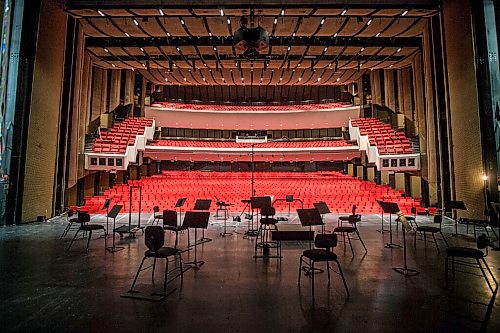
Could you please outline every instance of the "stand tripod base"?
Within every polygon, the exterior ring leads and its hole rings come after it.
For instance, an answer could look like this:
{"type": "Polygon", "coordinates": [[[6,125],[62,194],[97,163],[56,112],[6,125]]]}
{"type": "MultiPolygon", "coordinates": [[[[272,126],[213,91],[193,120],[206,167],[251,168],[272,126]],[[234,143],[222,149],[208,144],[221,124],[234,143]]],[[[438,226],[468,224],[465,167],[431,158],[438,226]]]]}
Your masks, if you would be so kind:
{"type": "Polygon", "coordinates": [[[190,245],[190,247],[196,246],[202,244],[207,243],[212,241],[212,239],[206,238],[202,238],[196,241],[195,242],[195,243],[190,245]]]}
{"type": "MultiPolygon", "coordinates": [[[[143,292],[136,290],[130,290],[121,295],[120,296],[120,297],[141,300],[153,301],[156,302],[164,300],[165,298],[176,290],[176,288],[171,288],[167,287],[167,290],[165,294],[161,293],[163,292],[144,291],[143,292]]],[[[141,289],[153,289],[149,286],[143,285],[138,285],[137,287],[141,289]]]]}
{"type": "Polygon", "coordinates": [[[227,232],[221,232],[220,235],[222,237],[230,236],[234,234],[233,233],[227,232]]]}
{"type": "Polygon", "coordinates": [[[187,262],[183,264],[188,265],[191,267],[196,269],[200,269],[203,264],[205,264],[205,261],[194,261],[190,262],[187,262]]]}
{"type": "Polygon", "coordinates": [[[386,243],[385,248],[403,248],[403,246],[399,245],[400,244],[386,243]]]}
{"type": "Polygon", "coordinates": [[[386,229],[377,229],[376,231],[383,234],[383,233],[390,232],[390,230],[386,229]]]}
{"type": "Polygon", "coordinates": [[[303,269],[305,276],[307,276],[311,277],[312,276],[312,272],[314,269],[314,274],[323,273],[324,271],[323,269],[308,267],[304,267],[301,269],[303,269]]]}
{"type": "Polygon", "coordinates": [[[244,234],[246,238],[253,237],[257,237],[259,233],[258,230],[254,229],[248,229],[244,234]]]}
{"type": "Polygon", "coordinates": [[[114,246],[112,247],[107,247],[106,249],[109,253],[113,253],[118,252],[125,249],[125,247],[117,246],[119,247],[114,246]]]}
{"type": "Polygon", "coordinates": [[[406,277],[410,277],[415,276],[419,274],[420,274],[420,272],[416,270],[407,268],[403,268],[397,267],[398,268],[393,268],[394,271],[405,276],[406,277]]]}

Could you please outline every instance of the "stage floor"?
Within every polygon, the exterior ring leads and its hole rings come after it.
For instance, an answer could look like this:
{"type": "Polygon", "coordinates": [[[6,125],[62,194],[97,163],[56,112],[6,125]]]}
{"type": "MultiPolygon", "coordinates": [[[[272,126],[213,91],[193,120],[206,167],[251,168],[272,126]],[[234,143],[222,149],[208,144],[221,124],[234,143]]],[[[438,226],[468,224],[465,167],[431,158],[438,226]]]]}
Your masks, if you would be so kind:
{"type": "MultiPolygon", "coordinates": [[[[336,249],[352,296],[347,300],[340,276],[332,275],[331,287],[327,288],[326,274],[316,274],[316,300],[313,306],[310,278],[303,277],[300,288],[297,284],[299,258],[303,250],[308,248],[308,241],[288,241],[283,244],[283,259],[253,259],[255,238],[243,238],[248,224],[244,217],[240,223],[227,220],[228,232],[238,232],[229,237],[220,237],[224,221],[211,219],[205,235],[213,240],[198,247],[198,259],[206,262],[199,270],[191,269],[185,273],[183,286],[175,282],[177,289],[163,302],[138,301],[119,297],[129,288],[145,250],[144,239],[140,231],[135,238],[116,239],[117,245],[124,246],[125,250],[111,254],[104,251],[104,240],[97,236],[91,241],[89,254],[84,253],[85,241],[78,239],[67,254],[66,249],[72,236],[72,231],[62,242],[58,239],[66,225],[65,218],[56,218],[44,223],[0,227],[0,297],[2,305],[0,316],[2,332],[181,332],[394,332],[466,332],[479,330],[492,294],[481,276],[459,273],[446,287],[444,276],[444,242],[438,240],[441,252],[437,252],[434,243],[417,241],[417,250],[413,249],[413,231],[408,234],[408,267],[420,270],[421,274],[407,279],[391,269],[403,265],[403,250],[398,248],[388,249],[383,246],[389,241],[389,233],[379,234],[381,215],[365,215],[358,227],[369,252],[365,254],[359,241],[353,240],[355,255],[340,243],[336,249]]],[[[452,236],[454,225],[447,220],[442,227],[450,245],[475,246],[472,237],[452,236]]],[[[488,326],[490,332],[500,332],[500,315],[497,298],[488,326]]],[[[498,280],[500,263],[499,252],[490,251],[486,259],[498,280]]],[[[326,215],[327,230],[336,227],[336,215],[326,215]]],[[[394,226],[393,243],[402,244],[402,232],[394,226]]],[[[163,264],[158,264],[156,283],[163,283],[163,264]]],[[[128,213],[117,217],[117,225],[128,224],[128,213]]],[[[139,281],[142,285],[152,283],[149,270],[139,281]]],[[[152,221],[151,214],[141,214],[141,224],[146,225],[152,221]]],[[[193,260],[195,253],[191,250],[183,253],[184,262],[193,260]]],[[[94,215],[91,222],[105,223],[105,216],[94,215]]],[[[291,214],[289,221],[281,223],[298,223],[297,215],[291,214]]],[[[186,246],[186,235],[180,234],[180,247],[186,246]]],[[[174,236],[166,233],[167,244],[172,245],[174,236]]],[[[465,226],[460,224],[459,233],[465,233],[465,226]]],[[[419,221],[430,221],[429,217],[419,217],[419,221]]],[[[137,214],[133,214],[132,223],[136,224],[137,214]]],[[[478,227],[478,235],[484,231],[478,227]]]]}

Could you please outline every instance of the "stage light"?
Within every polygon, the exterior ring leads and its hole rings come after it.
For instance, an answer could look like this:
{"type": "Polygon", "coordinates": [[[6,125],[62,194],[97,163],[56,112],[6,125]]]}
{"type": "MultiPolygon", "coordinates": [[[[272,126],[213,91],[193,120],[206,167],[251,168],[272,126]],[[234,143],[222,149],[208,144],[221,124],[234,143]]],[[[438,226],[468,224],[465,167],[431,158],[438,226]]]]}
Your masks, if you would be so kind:
{"type": "Polygon", "coordinates": [[[139,22],[135,19],[133,19],[133,23],[137,26],[139,26],[139,22]]]}
{"type": "Polygon", "coordinates": [[[371,18],[370,18],[367,23],[367,27],[368,26],[372,23],[373,19],[371,18]]]}
{"type": "Polygon", "coordinates": [[[402,16],[406,16],[408,14],[408,10],[406,10],[400,15],[402,16]]]}
{"type": "Polygon", "coordinates": [[[483,181],[487,181],[488,180],[488,176],[487,175],[483,175],[482,178],[483,181]]]}
{"type": "Polygon", "coordinates": [[[167,33],[167,37],[170,37],[171,35],[168,31],[167,33]]]}
{"type": "Polygon", "coordinates": [[[162,9],[159,9],[159,13],[162,17],[163,16],[165,15],[162,9]]]}
{"type": "Polygon", "coordinates": [[[176,47],[177,52],[180,52],[180,48],[178,47],[176,47]]]}
{"type": "Polygon", "coordinates": [[[363,46],[360,50],[360,52],[363,52],[365,49],[363,46]]]}
{"type": "Polygon", "coordinates": [[[337,31],[333,36],[334,36],[335,39],[338,35],[337,31]]]}
{"type": "Polygon", "coordinates": [[[96,11],[99,12],[97,13],[103,17],[105,17],[105,14],[100,10],[96,11]]]}
{"type": "Polygon", "coordinates": [[[278,20],[277,19],[276,17],[274,20],[274,25],[276,25],[278,20]]]}
{"type": "Polygon", "coordinates": [[[283,10],[282,8],[280,15],[283,16],[284,16],[285,12],[284,8],[283,10]]]}
{"type": "Polygon", "coordinates": [[[375,37],[379,37],[381,33],[379,31],[375,36],[375,37]]]}
{"type": "Polygon", "coordinates": [[[325,19],[323,18],[320,23],[320,25],[323,25],[325,23],[325,19]]]}
{"type": "Polygon", "coordinates": [[[291,48],[290,45],[289,47],[288,45],[287,52],[289,52],[291,48]]]}
{"type": "Polygon", "coordinates": [[[295,37],[296,35],[295,31],[292,35],[292,37],[295,37]]]}
{"type": "Polygon", "coordinates": [[[230,25],[231,23],[230,18],[227,19],[227,24],[230,25]]]}
{"type": "Polygon", "coordinates": [[[397,53],[398,53],[403,49],[399,48],[397,49],[397,53]]]}
{"type": "Polygon", "coordinates": [[[109,53],[109,50],[107,48],[103,48],[103,50],[107,53],[109,53]]]}
{"type": "Polygon", "coordinates": [[[144,48],[140,47],[140,51],[144,52],[144,48]]]}
{"type": "Polygon", "coordinates": [[[130,37],[130,35],[126,32],[125,31],[125,36],[128,37],[130,37]]]}
{"type": "Polygon", "coordinates": [[[116,67],[116,65],[114,64],[112,64],[112,67],[116,67]]]}
{"type": "Polygon", "coordinates": [[[346,15],[347,11],[347,9],[344,9],[341,14],[342,16],[346,15]]]}
{"type": "Polygon", "coordinates": [[[327,52],[328,48],[329,47],[325,47],[323,52],[327,52]]]}
{"type": "Polygon", "coordinates": [[[220,16],[224,16],[224,10],[222,9],[220,9],[220,16]]]}

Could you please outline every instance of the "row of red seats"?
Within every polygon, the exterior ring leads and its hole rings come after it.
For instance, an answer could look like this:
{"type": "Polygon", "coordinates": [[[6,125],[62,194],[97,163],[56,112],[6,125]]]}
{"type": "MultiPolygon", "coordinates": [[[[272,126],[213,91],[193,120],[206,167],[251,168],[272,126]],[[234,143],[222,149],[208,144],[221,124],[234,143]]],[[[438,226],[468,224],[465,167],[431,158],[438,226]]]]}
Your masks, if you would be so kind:
{"type": "MultiPolygon", "coordinates": [[[[100,210],[106,198],[111,198],[113,204],[124,205],[123,212],[129,212],[130,186],[142,186],[142,197],[141,208],[143,212],[151,212],[154,206],[158,206],[162,209],[169,209],[173,208],[178,198],[184,197],[188,198],[185,210],[192,209],[196,199],[213,199],[211,211],[215,211],[216,207],[215,202],[221,200],[234,205],[229,207],[232,213],[240,213],[246,206],[240,200],[249,198],[251,191],[251,174],[247,172],[234,173],[226,172],[174,171],[169,171],[155,176],[129,181],[128,184],[118,185],[104,192],[102,196],[89,197],[82,209],[94,213],[104,213],[100,210]]],[[[333,213],[346,213],[350,211],[353,204],[357,204],[359,213],[380,213],[380,207],[375,200],[385,200],[398,203],[403,212],[410,213],[411,207],[420,207],[420,200],[406,197],[399,191],[394,190],[387,186],[378,185],[336,172],[297,173],[287,172],[264,172],[255,174],[255,188],[257,195],[270,195],[276,198],[284,199],[288,194],[303,201],[305,207],[312,207],[314,202],[325,201],[333,213]]],[[[139,191],[133,190],[132,211],[137,212],[139,208],[139,191]]],[[[289,205],[283,201],[278,201],[274,204],[278,212],[287,212],[289,205]]],[[[292,211],[301,207],[297,201],[290,206],[292,211]]]]}
{"type": "Polygon", "coordinates": [[[340,108],[350,106],[350,104],[337,102],[333,103],[302,104],[290,105],[250,105],[246,106],[242,105],[217,105],[191,104],[172,102],[158,102],[151,105],[154,107],[159,107],[171,109],[188,110],[203,110],[226,111],[273,111],[296,110],[310,111],[340,108]]]}
{"type": "Polygon", "coordinates": [[[411,143],[403,132],[396,132],[390,125],[386,124],[375,118],[362,118],[351,120],[351,126],[358,127],[361,135],[367,135],[371,146],[377,146],[380,155],[413,153],[413,149],[411,147],[411,143]]]}
{"type": "Polygon", "coordinates": [[[92,151],[98,153],[125,153],[128,145],[132,146],[135,144],[136,136],[144,134],[145,128],[153,125],[153,121],[151,119],[141,118],[126,118],[123,122],[117,123],[111,128],[106,131],[101,131],[100,137],[95,140],[92,151]]]}
{"type": "MultiPolygon", "coordinates": [[[[156,140],[151,142],[151,145],[157,146],[176,147],[192,147],[215,148],[242,148],[251,146],[247,143],[240,143],[232,141],[203,141],[171,140],[156,140]]],[[[300,148],[323,147],[336,147],[353,146],[348,140],[325,140],[321,141],[317,141],[300,141],[278,142],[274,142],[258,143],[254,144],[254,148],[300,148]]]]}

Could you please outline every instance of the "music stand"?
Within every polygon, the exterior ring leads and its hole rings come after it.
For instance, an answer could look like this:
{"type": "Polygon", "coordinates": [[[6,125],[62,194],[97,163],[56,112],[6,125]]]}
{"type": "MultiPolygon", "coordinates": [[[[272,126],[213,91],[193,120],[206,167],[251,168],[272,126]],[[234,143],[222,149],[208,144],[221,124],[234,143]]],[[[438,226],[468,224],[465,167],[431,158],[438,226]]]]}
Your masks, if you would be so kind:
{"type": "MultiPolygon", "coordinates": [[[[498,234],[496,235],[498,243],[498,245],[494,247],[491,248],[491,250],[495,251],[499,251],[500,249],[500,203],[490,202],[490,204],[497,215],[497,220],[498,234]]],[[[494,231],[492,226],[492,230],[494,233],[494,231]]]]}
{"type": "MultiPolygon", "coordinates": [[[[212,200],[210,199],[197,199],[194,206],[193,210],[198,211],[209,211],[211,204],[212,200]]],[[[208,238],[205,237],[204,230],[202,230],[202,237],[199,242],[197,241],[195,236],[195,242],[199,243],[198,244],[212,241],[212,239],[208,238]]]]}
{"type": "MultiPolygon", "coordinates": [[[[189,211],[185,213],[184,220],[182,226],[189,228],[187,229],[194,228],[195,230],[195,240],[197,237],[197,229],[201,228],[203,230],[207,228],[210,216],[210,212],[200,211],[189,211]]],[[[198,243],[195,242],[194,247],[194,261],[190,262],[186,262],[186,264],[191,264],[194,268],[199,269],[206,261],[197,261],[197,247],[198,243]]]]}
{"type": "Polygon", "coordinates": [[[111,198],[107,198],[104,203],[102,208],[100,209],[105,210],[106,210],[106,234],[105,236],[106,238],[109,233],[109,209],[111,201],[111,198]]]}
{"type": "Polygon", "coordinates": [[[458,230],[458,219],[456,215],[457,215],[457,210],[467,210],[467,209],[463,201],[453,200],[449,202],[448,208],[451,209],[453,214],[455,218],[455,236],[459,235],[458,230]]]}
{"type": "Polygon", "coordinates": [[[325,230],[324,216],[322,215],[328,214],[332,213],[331,212],[329,208],[325,202],[321,201],[320,202],[314,203],[313,204],[313,205],[319,212],[321,216],[323,222],[321,230],[321,234],[322,232],[323,234],[327,232],[327,230],[325,230]]]}
{"type": "MultiPolygon", "coordinates": [[[[312,227],[324,224],[320,213],[317,208],[310,208],[308,209],[297,209],[297,213],[301,224],[304,227],[309,227],[309,233],[315,235],[312,231],[312,227]]],[[[309,261],[309,267],[304,267],[305,275],[310,275],[313,268],[309,261]]],[[[309,249],[312,249],[312,240],[310,237],[309,242],[309,249]]],[[[315,268],[314,270],[320,273],[325,271],[321,269],[315,268]]]]}
{"type": "Polygon", "coordinates": [[[291,207],[291,203],[293,203],[294,199],[293,195],[286,195],[285,201],[286,201],[287,204],[288,202],[288,216],[290,216],[291,207]]]}
{"type": "Polygon", "coordinates": [[[245,237],[249,238],[250,237],[257,237],[258,235],[258,229],[255,229],[254,224],[254,210],[258,211],[257,212],[257,221],[259,221],[259,210],[265,207],[270,207],[272,206],[271,201],[271,197],[267,196],[255,197],[255,196],[250,198],[250,203],[252,214],[251,213],[252,216],[251,223],[249,219],[248,225],[248,229],[245,233],[245,237]]]}
{"type": "Polygon", "coordinates": [[[174,207],[175,208],[179,208],[179,219],[181,222],[182,218],[182,208],[186,202],[187,198],[179,198],[176,203],[174,207]]]}
{"type": "MultiPolygon", "coordinates": [[[[406,238],[405,236],[406,232],[406,228],[403,224],[402,231],[403,229],[403,239],[404,261],[404,267],[393,267],[393,270],[398,273],[404,275],[405,277],[409,277],[418,275],[420,272],[414,269],[411,269],[407,267],[407,255],[406,238]]],[[[405,215],[400,211],[398,213],[398,217],[401,222],[403,220],[401,219],[406,219],[405,215]]],[[[407,224],[409,227],[409,231],[411,231],[411,225],[407,224]]]]}
{"type": "Polygon", "coordinates": [[[118,246],[120,247],[115,246],[115,238],[114,233],[116,229],[116,218],[123,206],[121,205],[114,205],[107,215],[106,218],[112,218],[113,220],[113,229],[112,238],[113,238],[111,247],[107,247],[106,250],[111,253],[117,252],[122,250],[126,248],[124,247],[118,246]]]}
{"type": "MultiPolygon", "coordinates": [[[[397,247],[402,248],[402,246],[398,244],[394,244],[393,242],[392,229],[392,214],[397,214],[400,210],[397,204],[392,202],[386,202],[377,200],[377,202],[381,207],[383,211],[383,212],[388,213],[390,217],[389,222],[389,226],[390,242],[385,245],[386,248],[390,248],[397,247]]],[[[383,215],[382,217],[382,222],[383,220],[383,215]]]]}

